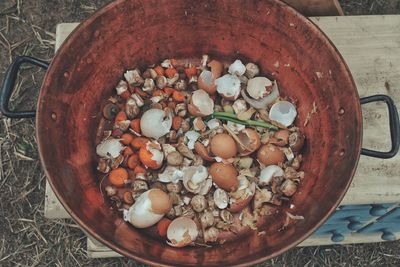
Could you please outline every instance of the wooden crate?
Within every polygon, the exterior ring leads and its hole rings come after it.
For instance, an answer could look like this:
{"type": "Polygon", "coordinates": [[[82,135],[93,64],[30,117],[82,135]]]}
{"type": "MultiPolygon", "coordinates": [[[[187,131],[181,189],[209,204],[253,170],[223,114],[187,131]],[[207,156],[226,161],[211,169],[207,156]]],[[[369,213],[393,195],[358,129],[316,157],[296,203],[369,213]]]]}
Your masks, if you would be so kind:
{"type": "MultiPolygon", "coordinates": [[[[352,73],[361,97],[376,94],[385,94],[391,96],[400,108],[400,15],[381,16],[315,17],[311,18],[330,38],[344,57],[352,73]]],[[[391,203],[400,202],[400,155],[398,154],[395,158],[383,160],[361,156],[354,179],[348,192],[340,205],[391,203]]],[[[363,115],[364,121],[363,146],[375,149],[388,149],[390,142],[388,124],[388,117],[386,106],[381,103],[374,103],[363,107],[363,115]]],[[[49,218],[69,218],[68,214],[56,198],[48,183],[46,189],[45,216],[49,218]]],[[[88,238],[87,249],[89,257],[110,257],[121,256],[92,238],[88,238]]],[[[381,242],[380,234],[365,235],[357,234],[352,234],[339,244],[352,243],[381,242]]],[[[56,48],[58,48],[72,30],[76,27],[77,23],[59,24],[57,28],[56,48]]],[[[311,246],[332,244],[329,236],[313,236],[299,245],[302,246],[311,246]]]]}

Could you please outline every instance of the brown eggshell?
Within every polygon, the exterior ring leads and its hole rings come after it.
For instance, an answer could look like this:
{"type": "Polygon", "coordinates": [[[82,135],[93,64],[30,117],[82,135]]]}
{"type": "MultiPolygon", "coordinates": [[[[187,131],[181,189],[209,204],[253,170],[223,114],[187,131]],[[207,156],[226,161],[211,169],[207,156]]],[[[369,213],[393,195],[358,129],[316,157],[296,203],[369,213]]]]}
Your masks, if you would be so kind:
{"type": "Polygon", "coordinates": [[[238,173],[236,169],[233,165],[229,164],[226,164],[217,162],[212,164],[209,169],[209,173],[212,177],[213,182],[219,186],[220,188],[230,192],[233,191],[237,190],[238,186],[239,186],[239,182],[237,178],[238,173]]]}
{"type": "Polygon", "coordinates": [[[278,165],[279,163],[283,163],[285,160],[285,153],[276,146],[271,144],[267,144],[262,146],[261,146],[257,154],[257,158],[260,163],[262,163],[267,166],[272,165],[278,165]]]}
{"type": "Polygon", "coordinates": [[[236,143],[230,135],[222,133],[214,136],[211,140],[210,145],[211,151],[214,155],[222,158],[225,159],[231,158],[236,156],[237,152],[237,148],[236,143]]]}
{"type": "Polygon", "coordinates": [[[153,213],[160,214],[165,214],[172,209],[172,201],[168,194],[159,189],[151,189],[148,194],[148,196],[152,204],[151,208],[153,213]]]}
{"type": "Polygon", "coordinates": [[[190,103],[189,105],[188,103],[188,112],[193,116],[204,116],[196,106],[190,103]]]}
{"type": "Polygon", "coordinates": [[[252,199],[254,195],[253,193],[252,195],[250,195],[246,198],[239,201],[237,201],[229,206],[227,209],[229,211],[233,213],[235,213],[243,210],[249,204],[252,199]]]}
{"type": "Polygon", "coordinates": [[[245,128],[245,129],[241,131],[238,135],[238,137],[246,147],[250,148],[252,150],[244,150],[238,143],[237,145],[239,152],[241,156],[245,156],[249,155],[255,151],[260,147],[261,143],[260,137],[258,133],[254,130],[250,128],[245,128]]]}
{"type": "Polygon", "coordinates": [[[274,144],[280,146],[285,146],[288,144],[289,140],[290,131],[288,130],[283,129],[276,132],[272,138],[271,138],[269,142],[270,144],[274,144]]]}
{"type": "Polygon", "coordinates": [[[223,70],[223,65],[220,61],[214,60],[213,60],[208,63],[208,67],[212,68],[211,69],[212,75],[213,73],[213,78],[215,79],[219,78],[222,74],[223,70]]]}
{"type": "MultiPolygon", "coordinates": [[[[202,76],[199,76],[198,79],[197,84],[199,89],[202,89],[211,95],[216,93],[217,89],[217,87],[215,83],[211,84],[211,85],[207,83],[203,80],[202,76]]],[[[215,81],[215,77],[214,80],[212,81],[215,81]]]]}
{"type": "Polygon", "coordinates": [[[215,159],[209,155],[209,153],[205,146],[201,143],[200,142],[196,142],[194,146],[194,148],[196,152],[203,160],[210,161],[214,161],[215,159]]]}

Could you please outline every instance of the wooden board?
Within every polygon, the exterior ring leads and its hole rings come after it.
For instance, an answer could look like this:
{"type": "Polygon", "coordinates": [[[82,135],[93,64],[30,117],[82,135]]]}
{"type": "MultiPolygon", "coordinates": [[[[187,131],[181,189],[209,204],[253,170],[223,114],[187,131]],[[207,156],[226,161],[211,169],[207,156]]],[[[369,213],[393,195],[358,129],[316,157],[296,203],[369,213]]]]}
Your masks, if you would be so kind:
{"type": "MultiPolygon", "coordinates": [[[[389,15],[389,16],[319,17],[311,18],[331,39],[345,59],[354,77],[360,96],[367,96],[375,94],[387,94],[394,99],[398,107],[400,107],[400,15],[389,15]]],[[[383,160],[361,156],[355,177],[350,188],[341,204],[346,205],[388,203],[400,202],[400,155],[398,154],[394,159],[383,160]]],[[[388,116],[385,105],[379,104],[370,104],[363,107],[364,127],[363,145],[368,148],[385,149],[389,146],[388,116]]],[[[49,218],[65,218],[70,217],[55,197],[48,184],[46,184],[45,216],[49,218]]],[[[121,256],[103,245],[94,239],[88,238],[87,248],[89,257],[108,257],[121,256]]],[[[60,46],[67,36],[78,24],[74,23],[58,24],[57,30],[56,49],[60,46]]],[[[360,235],[354,234],[340,244],[351,243],[376,242],[382,241],[379,235],[360,235]]],[[[313,237],[306,240],[300,246],[332,244],[328,236],[313,237]]]]}
{"type": "Polygon", "coordinates": [[[300,0],[302,1],[296,0],[282,0],[296,9],[301,13],[307,16],[336,16],[344,14],[338,0],[300,0]]]}

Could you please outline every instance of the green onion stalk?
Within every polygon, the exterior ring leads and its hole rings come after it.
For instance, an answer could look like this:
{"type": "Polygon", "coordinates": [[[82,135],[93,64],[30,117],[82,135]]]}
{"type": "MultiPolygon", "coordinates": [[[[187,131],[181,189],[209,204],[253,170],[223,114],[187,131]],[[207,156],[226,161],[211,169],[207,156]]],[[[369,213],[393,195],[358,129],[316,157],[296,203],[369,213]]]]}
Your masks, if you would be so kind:
{"type": "Polygon", "coordinates": [[[278,127],[269,123],[263,121],[247,120],[242,120],[238,119],[236,115],[231,113],[225,112],[214,112],[213,114],[209,116],[211,118],[209,119],[214,118],[226,121],[230,121],[235,123],[244,125],[249,126],[259,127],[266,128],[268,129],[277,131],[278,127]]]}

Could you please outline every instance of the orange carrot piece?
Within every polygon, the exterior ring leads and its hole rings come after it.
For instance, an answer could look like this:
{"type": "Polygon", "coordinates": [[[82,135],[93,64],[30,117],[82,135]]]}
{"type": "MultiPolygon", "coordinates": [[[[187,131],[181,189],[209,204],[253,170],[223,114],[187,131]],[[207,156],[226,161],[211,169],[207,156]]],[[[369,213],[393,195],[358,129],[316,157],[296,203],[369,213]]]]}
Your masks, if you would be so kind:
{"type": "Polygon", "coordinates": [[[141,165],[139,165],[133,170],[133,174],[135,174],[135,175],[140,173],[144,174],[148,171],[141,165]]]}
{"type": "Polygon", "coordinates": [[[123,156],[126,157],[128,157],[134,153],[134,152],[131,147],[130,148],[129,146],[125,148],[123,152],[123,156]]]}
{"type": "Polygon", "coordinates": [[[145,147],[147,143],[149,140],[148,138],[142,137],[135,137],[131,143],[131,145],[133,148],[140,149],[141,147],[145,147]]]}
{"type": "Polygon", "coordinates": [[[123,187],[125,183],[128,179],[128,173],[126,169],[120,167],[115,169],[110,172],[108,178],[111,184],[117,187],[123,187]]]}
{"type": "Polygon", "coordinates": [[[118,112],[115,118],[115,123],[118,123],[122,121],[127,120],[127,116],[125,112],[123,111],[119,111],[121,112],[118,112]]]}
{"type": "Polygon", "coordinates": [[[158,234],[162,237],[166,237],[167,235],[167,230],[172,221],[166,218],[162,218],[157,224],[157,228],[158,234]]]}
{"type": "Polygon", "coordinates": [[[165,76],[167,76],[169,78],[173,78],[177,72],[177,71],[176,69],[172,67],[173,68],[167,68],[165,71],[165,76]]]}
{"type": "Polygon", "coordinates": [[[164,93],[164,91],[159,89],[157,90],[155,90],[152,94],[153,97],[158,96],[162,96],[164,93]]]}
{"type": "Polygon", "coordinates": [[[125,145],[129,145],[132,141],[134,138],[134,136],[132,134],[128,133],[124,133],[121,137],[121,138],[120,142],[125,145]]]}
{"type": "Polygon", "coordinates": [[[185,71],[186,76],[190,77],[189,78],[193,76],[196,76],[197,74],[197,68],[194,66],[192,66],[185,69],[185,71]]]}
{"type": "Polygon", "coordinates": [[[174,89],[170,87],[166,87],[163,89],[166,95],[167,94],[169,96],[175,92],[175,89],[174,89]]]}
{"type": "Polygon", "coordinates": [[[184,102],[185,100],[185,96],[182,92],[178,91],[175,90],[173,93],[173,100],[177,102],[184,102]]]}
{"type": "Polygon", "coordinates": [[[141,132],[140,123],[140,119],[134,119],[133,121],[132,119],[130,126],[136,133],[140,134],[141,132]]]}
{"type": "Polygon", "coordinates": [[[139,156],[137,154],[133,154],[128,158],[127,165],[131,170],[133,170],[138,166],[139,162],[139,156]]]}
{"type": "Polygon", "coordinates": [[[154,69],[154,70],[157,74],[158,75],[163,76],[164,74],[164,68],[161,66],[156,66],[154,69]]]}
{"type": "Polygon", "coordinates": [[[183,119],[183,118],[179,116],[175,116],[173,119],[172,124],[172,128],[176,131],[178,131],[180,129],[183,119]]]}

